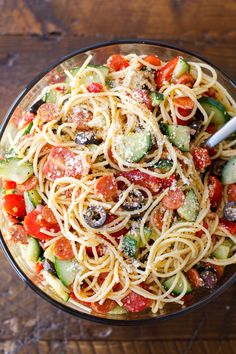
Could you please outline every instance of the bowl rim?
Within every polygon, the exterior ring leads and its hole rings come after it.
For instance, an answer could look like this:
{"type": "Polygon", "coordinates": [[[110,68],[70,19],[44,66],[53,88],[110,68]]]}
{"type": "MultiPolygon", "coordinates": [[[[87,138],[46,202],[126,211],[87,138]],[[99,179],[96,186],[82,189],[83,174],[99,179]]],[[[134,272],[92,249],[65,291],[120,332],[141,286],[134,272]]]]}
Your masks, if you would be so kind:
{"type": "MultiPolygon", "coordinates": [[[[32,282],[18,265],[13,256],[4,239],[1,230],[0,233],[0,244],[3,251],[10,264],[18,275],[35,293],[55,307],[76,317],[106,325],[116,325],[123,326],[147,324],[154,324],[154,322],[175,318],[193,311],[196,310],[210,302],[225,291],[230,286],[236,281],[236,273],[234,274],[223,284],[210,293],[206,297],[192,305],[169,314],[159,315],[148,318],[140,318],[129,320],[115,319],[102,317],[98,317],[89,313],[87,314],[69,307],[57,301],[51,297],[32,282]]],[[[5,115],[0,128],[0,139],[1,139],[10,118],[15,109],[32,87],[50,71],[63,62],[79,54],[85,53],[88,51],[104,47],[108,47],[113,45],[128,44],[137,44],[152,45],[169,49],[177,50],[189,55],[193,56],[202,61],[210,65],[218,71],[236,87],[236,82],[229,77],[222,69],[213,64],[206,58],[192,51],[184,49],[180,47],[160,41],[156,41],[151,39],[133,38],[123,39],[100,42],[89,46],[83,47],[68,54],[63,56],[56,60],[32,79],[15,99],[5,115]]]]}

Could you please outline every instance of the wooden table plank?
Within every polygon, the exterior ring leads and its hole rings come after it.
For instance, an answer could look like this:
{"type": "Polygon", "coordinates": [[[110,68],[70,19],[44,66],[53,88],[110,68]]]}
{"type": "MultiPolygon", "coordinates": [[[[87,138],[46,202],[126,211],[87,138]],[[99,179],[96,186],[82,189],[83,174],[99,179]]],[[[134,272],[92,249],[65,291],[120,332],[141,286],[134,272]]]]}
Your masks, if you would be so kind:
{"type": "Polygon", "coordinates": [[[130,0],[122,7],[120,0],[107,1],[97,0],[69,0],[36,1],[32,0],[1,0],[0,7],[4,11],[0,11],[0,33],[5,34],[31,34],[35,35],[46,34],[70,34],[81,37],[91,36],[98,40],[106,34],[110,39],[116,37],[147,37],[176,40],[182,39],[196,42],[200,41],[209,42],[221,41],[230,43],[235,42],[236,34],[234,23],[236,12],[236,2],[232,0],[223,1],[219,0],[212,1],[196,0],[191,2],[186,0],[181,1],[177,0],[149,0],[148,4],[142,0],[130,0]]]}
{"type": "Polygon", "coordinates": [[[188,341],[174,340],[162,342],[156,341],[148,342],[142,341],[137,344],[131,341],[124,341],[120,342],[114,341],[93,341],[95,342],[87,341],[68,341],[64,343],[58,340],[50,342],[46,341],[39,341],[37,347],[27,344],[23,347],[18,349],[9,342],[4,343],[0,342],[0,352],[4,351],[10,354],[16,353],[19,354],[34,354],[38,353],[43,354],[53,353],[74,354],[150,354],[168,354],[172,353],[179,354],[211,354],[215,353],[220,354],[236,354],[236,341],[208,341],[202,340],[194,341],[190,347],[188,341]],[[217,346],[217,353],[215,350],[217,346]]]}

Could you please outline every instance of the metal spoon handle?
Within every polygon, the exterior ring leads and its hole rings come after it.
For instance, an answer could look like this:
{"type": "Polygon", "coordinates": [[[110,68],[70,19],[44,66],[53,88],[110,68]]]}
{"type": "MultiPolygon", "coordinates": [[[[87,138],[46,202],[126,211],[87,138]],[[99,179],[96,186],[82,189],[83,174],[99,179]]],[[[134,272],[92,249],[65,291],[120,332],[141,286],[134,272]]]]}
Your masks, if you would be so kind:
{"type": "Polygon", "coordinates": [[[236,115],[234,118],[230,119],[230,121],[226,123],[223,127],[214,134],[206,141],[205,146],[211,148],[215,147],[218,144],[223,140],[230,136],[230,135],[236,131],[236,115]]]}

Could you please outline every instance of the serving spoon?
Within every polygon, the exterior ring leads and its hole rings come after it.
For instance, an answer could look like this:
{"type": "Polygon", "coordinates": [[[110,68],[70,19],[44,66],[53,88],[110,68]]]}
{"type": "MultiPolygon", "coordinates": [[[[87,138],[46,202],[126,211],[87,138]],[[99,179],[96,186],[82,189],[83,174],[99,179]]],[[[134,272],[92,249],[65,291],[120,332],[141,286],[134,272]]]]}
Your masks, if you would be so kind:
{"type": "Polygon", "coordinates": [[[236,116],[232,118],[224,125],[224,126],[215,133],[208,139],[206,141],[204,145],[205,147],[212,148],[216,146],[218,144],[223,140],[230,136],[232,133],[236,132],[236,116]]]}

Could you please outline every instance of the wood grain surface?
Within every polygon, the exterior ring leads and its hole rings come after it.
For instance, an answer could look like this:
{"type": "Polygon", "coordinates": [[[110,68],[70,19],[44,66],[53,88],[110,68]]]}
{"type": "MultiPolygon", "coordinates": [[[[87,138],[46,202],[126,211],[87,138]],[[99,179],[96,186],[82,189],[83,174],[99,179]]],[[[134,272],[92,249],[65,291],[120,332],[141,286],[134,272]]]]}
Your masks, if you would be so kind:
{"type": "MultiPolygon", "coordinates": [[[[35,75],[59,57],[69,52],[87,45],[106,40],[135,37],[148,38],[166,42],[200,53],[224,70],[227,74],[236,80],[236,68],[235,64],[236,54],[236,0],[147,0],[112,1],[100,0],[0,0],[0,113],[1,119],[16,96],[35,75]]],[[[0,353],[8,354],[19,353],[40,353],[124,354],[134,353],[143,354],[205,354],[227,354],[236,353],[236,289],[234,285],[217,299],[200,310],[176,319],[159,323],[155,325],[130,327],[114,327],[97,324],[75,318],[58,310],[41,299],[18,278],[0,250],[0,353]]]]}

